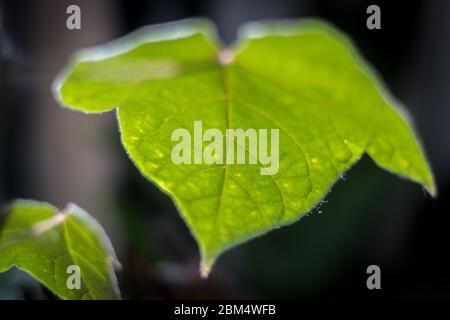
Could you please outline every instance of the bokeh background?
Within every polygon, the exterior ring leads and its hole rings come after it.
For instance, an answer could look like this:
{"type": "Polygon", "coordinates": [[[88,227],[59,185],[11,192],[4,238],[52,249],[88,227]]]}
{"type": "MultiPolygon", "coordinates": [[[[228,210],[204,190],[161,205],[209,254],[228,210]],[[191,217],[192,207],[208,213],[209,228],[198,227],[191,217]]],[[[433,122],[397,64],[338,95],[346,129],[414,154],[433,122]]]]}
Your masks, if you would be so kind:
{"type": "MultiPolygon", "coordinates": [[[[450,213],[449,209],[450,191],[450,2],[443,0],[414,1],[300,0],[171,0],[131,1],[1,0],[0,9],[0,202],[4,204],[15,198],[29,198],[49,202],[64,207],[67,202],[75,202],[95,216],[110,235],[124,267],[119,276],[123,295],[130,299],[212,298],[357,299],[411,298],[422,299],[450,299],[450,213]],[[122,149],[114,113],[88,116],[60,108],[54,100],[50,90],[51,81],[75,49],[104,43],[144,25],[175,20],[194,16],[207,16],[216,23],[221,37],[227,42],[233,41],[238,26],[245,21],[274,18],[321,17],[349,34],[367,60],[373,64],[395,96],[406,105],[412,115],[437,179],[439,198],[434,201],[419,186],[384,172],[366,157],[347,173],[326,198],[322,206],[293,225],[270,233],[227,252],[218,262],[210,278],[204,282],[198,275],[199,258],[196,245],[170,199],[142,177],[122,149]],[[382,274],[382,290],[369,291],[366,287],[366,267],[372,264],[380,265],[382,274]],[[80,5],[82,29],[73,32],[66,29],[66,7],[71,4],[80,5]],[[368,30],[366,9],[372,3],[381,7],[381,30],[368,30]]],[[[0,299],[54,299],[48,291],[22,272],[12,270],[0,275],[0,299]]]]}

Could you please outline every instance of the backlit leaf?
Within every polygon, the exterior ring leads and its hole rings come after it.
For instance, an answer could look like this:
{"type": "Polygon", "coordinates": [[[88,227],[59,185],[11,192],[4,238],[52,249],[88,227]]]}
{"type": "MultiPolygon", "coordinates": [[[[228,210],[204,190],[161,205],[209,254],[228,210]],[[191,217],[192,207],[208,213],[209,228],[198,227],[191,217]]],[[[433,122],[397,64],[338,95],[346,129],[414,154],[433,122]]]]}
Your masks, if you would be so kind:
{"type": "MultiPolygon", "coordinates": [[[[85,112],[103,112],[116,108],[124,147],[142,173],[172,197],[197,240],[202,254],[203,273],[207,273],[217,257],[226,249],[273,229],[296,221],[320,202],[338,178],[366,153],[381,167],[420,184],[432,194],[436,193],[433,177],[406,113],[390,96],[347,38],[333,28],[319,21],[303,21],[252,23],[241,29],[239,41],[230,49],[222,49],[210,24],[202,20],[189,20],[144,29],[107,45],[84,51],[76,57],[66,73],[55,82],[55,93],[64,106],[85,112]],[[279,129],[279,171],[273,175],[260,175],[261,164],[175,164],[171,159],[172,147],[171,134],[178,128],[186,128],[193,135],[194,121],[202,121],[203,129],[216,128],[223,132],[228,128],[279,129]]],[[[195,145],[194,149],[207,146],[209,141],[195,145]]],[[[248,159],[258,156],[246,149],[248,159]]]]}
{"type": "Polygon", "coordinates": [[[27,272],[60,297],[64,299],[83,299],[94,300],[116,299],[120,298],[117,282],[113,267],[119,265],[113,249],[103,229],[90,215],[80,208],[73,204],[69,204],[65,210],[61,211],[49,204],[32,201],[18,200],[11,205],[3,217],[0,232],[0,272],[4,272],[14,266],[27,272]],[[77,289],[77,281],[68,278],[76,273],[73,266],[79,267],[80,285],[77,289]]]}

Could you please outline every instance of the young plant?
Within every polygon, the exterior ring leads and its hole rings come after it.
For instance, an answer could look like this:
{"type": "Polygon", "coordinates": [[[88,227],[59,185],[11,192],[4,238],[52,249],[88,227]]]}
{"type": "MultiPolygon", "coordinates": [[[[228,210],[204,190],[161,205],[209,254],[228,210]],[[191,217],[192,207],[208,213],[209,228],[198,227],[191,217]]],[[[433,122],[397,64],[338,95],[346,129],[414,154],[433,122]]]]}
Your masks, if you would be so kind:
{"type": "Polygon", "coordinates": [[[106,45],[81,51],[55,82],[54,91],[62,106],[87,113],[100,113],[116,109],[123,146],[142,174],[158,186],[172,198],[197,241],[201,252],[201,275],[207,276],[216,259],[227,249],[281,226],[293,223],[310,211],[322,200],[333,185],[363,154],[367,154],[382,168],[420,184],[432,195],[437,195],[434,179],[406,113],[384,88],[374,72],[360,56],[347,37],[326,24],[315,20],[251,23],[240,29],[238,41],[231,48],[222,48],[212,25],[204,20],[187,20],[145,28],[106,45]]]}

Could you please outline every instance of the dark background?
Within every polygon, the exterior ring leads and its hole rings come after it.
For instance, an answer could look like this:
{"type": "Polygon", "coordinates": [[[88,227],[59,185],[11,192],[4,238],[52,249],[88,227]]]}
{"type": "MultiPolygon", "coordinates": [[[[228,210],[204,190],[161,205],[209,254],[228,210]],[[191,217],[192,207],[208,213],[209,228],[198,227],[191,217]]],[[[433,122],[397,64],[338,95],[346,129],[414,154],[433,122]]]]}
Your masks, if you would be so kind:
{"type": "MultiPolygon", "coordinates": [[[[449,107],[450,87],[450,2],[443,0],[426,1],[284,0],[223,0],[81,1],[49,0],[9,1],[1,0],[0,6],[0,203],[16,198],[29,198],[50,202],[62,207],[68,202],[75,202],[95,216],[109,233],[124,266],[118,277],[125,298],[155,299],[168,298],[243,298],[383,299],[387,298],[450,299],[450,261],[449,257],[450,221],[449,203],[450,179],[449,107]],[[143,26],[193,16],[207,16],[215,22],[223,39],[228,43],[234,39],[237,27],[245,21],[272,18],[321,17],[349,34],[364,56],[373,64],[396,97],[405,104],[413,117],[437,180],[439,197],[433,201],[419,186],[379,170],[367,156],[347,173],[327,197],[323,205],[298,222],[233,249],[220,258],[210,278],[205,281],[198,277],[198,254],[196,245],[170,199],[143,178],[122,149],[113,113],[89,116],[59,108],[50,91],[51,81],[75,49],[100,44],[143,26]],[[66,30],[66,6],[77,3],[82,9],[82,30],[66,30]],[[382,290],[369,291],[366,287],[366,267],[372,264],[380,265],[382,274],[382,290]],[[381,6],[381,30],[368,30],[366,9],[371,3],[381,6]]],[[[23,273],[12,270],[0,275],[0,298],[53,298],[51,294],[23,273]]]]}

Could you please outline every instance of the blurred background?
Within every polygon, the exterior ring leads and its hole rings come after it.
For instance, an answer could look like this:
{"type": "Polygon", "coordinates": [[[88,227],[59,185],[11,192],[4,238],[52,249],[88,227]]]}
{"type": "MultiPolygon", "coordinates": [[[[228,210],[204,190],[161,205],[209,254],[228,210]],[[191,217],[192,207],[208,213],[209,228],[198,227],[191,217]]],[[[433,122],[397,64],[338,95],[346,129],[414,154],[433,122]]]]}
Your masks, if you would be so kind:
{"type": "MultiPolygon", "coordinates": [[[[0,0],[0,205],[16,198],[29,198],[49,202],[63,208],[68,202],[75,202],[96,217],[110,236],[124,266],[118,275],[124,297],[130,299],[214,298],[353,299],[387,299],[391,298],[450,299],[450,212],[449,208],[450,194],[450,2],[443,0],[384,1],[344,0],[151,0],[147,1],[103,0],[87,1],[67,0],[0,0]],[[439,197],[434,201],[419,186],[391,175],[375,166],[366,156],[339,181],[322,206],[293,225],[272,232],[229,251],[220,258],[209,280],[200,280],[198,273],[199,256],[195,242],[170,199],[139,174],[121,146],[114,113],[88,116],[60,108],[51,95],[50,84],[75,49],[101,44],[145,25],[175,20],[193,16],[206,16],[216,23],[221,37],[228,43],[234,40],[237,28],[242,22],[267,18],[319,17],[331,22],[350,35],[365,58],[373,64],[396,97],[405,104],[413,117],[437,180],[439,197]],[[66,7],[75,3],[81,7],[81,30],[66,29],[66,7]],[[366,8],[373,3],[381,7],[381,30],[368,30],[366,8]],[[371,263],[381,267],[381,290],[368,290],[366,269],[371,263]]],[[[12,270],[0,275],[0,299],[52,299],[52,295],[22,272],[12,270]]]]}

